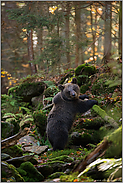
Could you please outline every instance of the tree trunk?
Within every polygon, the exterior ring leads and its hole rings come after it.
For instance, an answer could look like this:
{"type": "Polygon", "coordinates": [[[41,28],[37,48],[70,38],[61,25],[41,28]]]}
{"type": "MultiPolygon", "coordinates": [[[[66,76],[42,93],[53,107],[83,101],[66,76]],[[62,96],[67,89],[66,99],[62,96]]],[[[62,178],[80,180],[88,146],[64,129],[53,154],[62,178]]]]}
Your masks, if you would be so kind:
{"type": "Polygon", "coordinates": [[[34,31],[30,30],[28,32],[28,57],[30,62],[29,65],[30,63],[31,73],[32,75],[36,73],[37,73],[36,64],[33,64],[32,62],[34,59],[33,46],[32,32],[34,31]]]}
{"type": "Polygon", "coordinates": [[[75,10],[75,25],[76,29],[75,32],[76,38],[76,42],[75,57],[75,66],[76,68],[79,64],[79,53],[80,49],[79,48],[80,34],[80,11],[81,13],[79,6],[79,2],[74,2],[75,10]]]}
{"type": "Polygon", "coordinates": [[[70,32],[69,27],[69,21],[70,7],[70,2],[66,2],[67,4],[66,3],[67,10],[65,11],[67,11],[65,16],[66,22],[66,26],[65,24],[66,30],[65,30],[66,44],[66,51],[67,49],[66,53],[67,63],[68,63],[67,68],[70,68],[71,65],[70,60],[70,51],[69,38],[69,30],[70,32]]]}
{"type": "Polygon", "coordinates": [[[120,5],[119,18],[119,49],[118,47],[119,51],[119,54],[122,55],[122,1],[120,1],[120,5]]]}
{"type": "Polygon", "coordinates": [[[104,45],[104,63],[107,63],[110,58],[111,54],[111,40],[112,42],[111,37],[111,22],[112,24],[111,20],[112,16],[111,6],[111,2],[109,1],[105,1],[105,30],[104,45]]]}

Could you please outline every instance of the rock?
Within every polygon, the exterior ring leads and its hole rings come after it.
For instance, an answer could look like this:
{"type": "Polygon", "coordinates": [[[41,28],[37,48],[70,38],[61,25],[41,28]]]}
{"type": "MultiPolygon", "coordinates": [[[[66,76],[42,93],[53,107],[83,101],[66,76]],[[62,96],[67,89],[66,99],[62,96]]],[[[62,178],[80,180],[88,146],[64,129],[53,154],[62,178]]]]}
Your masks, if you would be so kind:
{"type": "Polygon", "coordinates": [[[2,152],[3,153],[9,154],[11,157],[15,157],[22,156],[23,155],[23,151],[22,150],[18,145],[13,145],[15,146],[12,146],[8,148],[3,149],[2,152]]]}
{"type": "Polygon", "coordinates": [[[18,143],[16,144],[24,144],[25,146],[28,145],[32,145],[37,146],[38,144],[38,142],[33,136],[27,135],[19,139],[18,143]]]}
{"type": "Polygon", "coordinates": [[[22,172],[23,169],[27,174],[24,176],[23,176],[26,182],[30,182],[31,179],[31,182],[39,182],[44,180],[44,176],[36,169],[32,163],[27,161],[27,162],[22,163],[18,169],[19,172],[22,172]]]}
{"type": "Polygon", "coordinates": [[[39,172],[41,172],[44,177],[46,177],[52,173],[53,173],[53,169],[50,165],[46,164],[44,165],[38,165],[37,168],[39,172]]]}
{"type": "Polygon", "coordinates": [[[44,136],[44,135],[46,131],[47,118],[46,113],[45,113],[41,110],[37,110],[36,112],[35,110],[33,114],[34,122],[36,125],[38,133],[42,136],[44,136]]]}
{"type": "Polygon", "coordinates": [[[38,96],[34,97],[31,99],[32,105],[32,106],[36,107],[34,108],[36,109],[40,108],[40,105],[44,105],[42,103],[43,99],[43,95],[38,96]]]}
{"type": "Polygon", "coordinates": [[[31,99],[34,97],[41,95],[43,93],[45,86],[44,82],[40,81],[40,82],[31,81],[33,82],[26,81],[16,86],[9,89],[8,93],[9,95],[11,94],[14,96],[12,97],[17,97],[17,96],[21,98],[21,102],[30,102],[31,104],[31,99]]]}
{"type": "Polygon", "coordinates": [[[89,80],[89,76],[95,74],[97,71],[95,66],[90,65],[86,63],[86,64],[79,65],[75,70],[75,76],[77,79],[78,85],[80,86],[84,84],[86,84],[87,85],[89,80]]]}
{"type": "Polygon", "coordinates": [[[7,138],[13,135],[14,129],[14,125],[8,122],[1,121],[1,133],[2,131],[1,135],[3,139],[7,138]]]}
{"type": "Polygon", "coordinates": [[[4,161],[10,159],[11,156],[5,153],[1,153],[1,160],[4,161]]]}
{"type": "Polygon", "coordinates": [[[101,182],[107,180],[107,182],[115,182],[117,178],[118,179],[122,177],[122,158],[116,159],[110,159],[106,158],[108,159],[102,159],[100,158],[98,159],[90,164],[90,165],[87,166],[85,170],[81,172],[78,176],[79,178],[84,175],[90,176],[95,180],[97,180],[101,182]]]}
{"type": "Polygon", "coordinates": [[[6,178],[6,181],[13,177],[13,180],[14,178],[16,182],[24,182],[23,176],[22,178],[21,176],[17,170],[14,166],[10,164],[10,165],[6,162],[3,161],[1,164],[1,173],[2,171],[1,176],[3,179],[6,178]]]}
{"type": "Polygon", "coordinates": [[[43,146],[37,146],[33,145],[35,146],[24,147],[24,151],[26,152],[30,152],[40,155],[42,153],[47,151],[49,147],[47,146],[49,145],[43,146]]]}
{"type": "MultiPolygon", "coordinates": [[[[33,155],[27,155],[25,156],[17,157],[6,160],[7,163],[12,164],[17,167],[18,167],[22,164],[21,163],[28,161],[32,162],[30,161],[32,160],[33,162],[32,158],[33,160],[33,155]]],[[[37,163],[39,162],[35,160],[36,165],[37,163]]]]}

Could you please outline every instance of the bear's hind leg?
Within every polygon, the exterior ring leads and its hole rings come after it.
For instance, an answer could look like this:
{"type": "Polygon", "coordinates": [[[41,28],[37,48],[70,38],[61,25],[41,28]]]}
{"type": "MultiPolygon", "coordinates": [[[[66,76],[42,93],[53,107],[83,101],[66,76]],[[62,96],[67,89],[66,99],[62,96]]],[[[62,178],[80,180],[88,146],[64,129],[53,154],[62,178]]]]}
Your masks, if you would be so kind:
{"type": "MultiPolygon", "coordinates": [[[[62,133],[61,136],[59,136],[59,138],[57,137],[54,139],[54,142],[53,142],[53,149],[55,151],[55,150],[63,150],[65,148],[65,145],[67,144],[67,141],[68,141],[68,133],[65,133],[65,132],[62,133]]],[[[60,135],[60,134],[59,134],[60,135]]]]}

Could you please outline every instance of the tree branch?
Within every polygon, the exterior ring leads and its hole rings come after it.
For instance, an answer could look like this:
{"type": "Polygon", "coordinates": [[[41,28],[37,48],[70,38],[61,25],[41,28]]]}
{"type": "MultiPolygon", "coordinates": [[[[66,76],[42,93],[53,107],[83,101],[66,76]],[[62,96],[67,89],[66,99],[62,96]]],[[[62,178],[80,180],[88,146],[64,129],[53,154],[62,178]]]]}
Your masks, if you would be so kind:
{"type": "Polygon", "coordinates": [[[1,141],[1,149],[2,149],[15,145],[20,138],[28,134],[30,129],[31,128],[24,128],[24,130],[19,132],[19,133],[16,134],[12,136],[1,141]]]}

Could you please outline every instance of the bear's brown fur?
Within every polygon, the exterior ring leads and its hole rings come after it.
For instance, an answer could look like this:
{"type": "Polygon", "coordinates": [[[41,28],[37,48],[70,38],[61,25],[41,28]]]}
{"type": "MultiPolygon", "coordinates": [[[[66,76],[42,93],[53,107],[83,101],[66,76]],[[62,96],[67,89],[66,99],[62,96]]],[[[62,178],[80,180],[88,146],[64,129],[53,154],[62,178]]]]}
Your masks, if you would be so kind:
{"type": "Polygon", "coordinates": [[[78,84],[77,86],[77,82],[76,78],[73,78],[72,82],[64,85],[60,85],[58,86],[61,92],[58,93],[54,96],[53,101],[53,107],[48,116],[47,123],[47,130],[46,128],[48,138],[53,148],[53,150],[60,150],[64,149],[68,139],[68,133],[74,121],[75,117],[77,113],[84,113],[90,109],[93,105],[97,104],[97,101],[93,100],[87,100],[85,101],[81,99],[88,98],[88,96],[86,95],[81,95],[79,98],[80,92],[80,90],[78,84]]]}

